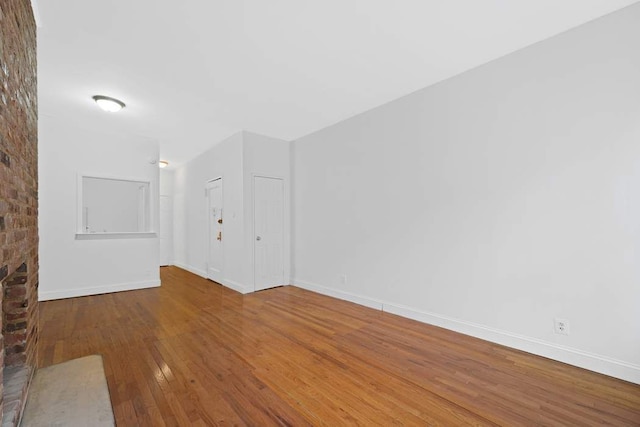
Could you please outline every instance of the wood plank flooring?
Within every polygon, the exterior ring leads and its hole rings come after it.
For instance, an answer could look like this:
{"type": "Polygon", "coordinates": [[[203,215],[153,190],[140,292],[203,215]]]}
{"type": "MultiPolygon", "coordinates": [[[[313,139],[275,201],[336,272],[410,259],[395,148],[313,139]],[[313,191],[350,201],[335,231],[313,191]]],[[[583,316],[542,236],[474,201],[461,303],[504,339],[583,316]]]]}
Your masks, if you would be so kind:
{"type": "Polygon", "coordinates": [[[102,354],[116,420],[119,426],[183,426],[244,425],[264,426],[347,425],[479,425],[581,425],[640,426],[640,386],[403,318],[292,287],[283,287],[244,296],[175,267],[161,268],[162,288],[157,288],[41,303],[39,362],[41,367],[92,354],[102,354]]]}

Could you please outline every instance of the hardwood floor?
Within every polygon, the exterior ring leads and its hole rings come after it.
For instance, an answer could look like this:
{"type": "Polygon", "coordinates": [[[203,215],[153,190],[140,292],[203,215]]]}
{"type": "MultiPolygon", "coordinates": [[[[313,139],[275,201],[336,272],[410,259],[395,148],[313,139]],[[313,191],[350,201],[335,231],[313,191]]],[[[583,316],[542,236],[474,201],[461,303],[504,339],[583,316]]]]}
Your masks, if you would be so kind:
{"type": "Polygon", "coordinates": [[[244,296],[173,266],[161,269],[163,287],[41,303],[39,363],[41,367],[92,354],[102,354],[116,420],[119,426],[292,425],[443,425],[447,426],[470,425],[640,425],[640,386],[357,305],[312,293],[295,287],[283,287],[244,296]]]}

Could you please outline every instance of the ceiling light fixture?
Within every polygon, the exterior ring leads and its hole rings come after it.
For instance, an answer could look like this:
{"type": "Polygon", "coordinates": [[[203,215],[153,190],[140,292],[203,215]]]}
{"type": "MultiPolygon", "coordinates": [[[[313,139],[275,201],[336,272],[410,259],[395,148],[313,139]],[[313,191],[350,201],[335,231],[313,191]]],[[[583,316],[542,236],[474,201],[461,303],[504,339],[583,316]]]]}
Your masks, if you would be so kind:
{"type": "Polygon", "coordinates": [[[105,111],[110,112],[116,112],[120,110],[125,107],[125,104],[121,101],[117,99],[111,97],[100,95],[96,95],[92,97],[99,107],[105,111]]]}
{"type": "Polygon", "coordinates": [[[169,163],[167,161],[161,160],[159,162],[159,166],[160,168],[164,168],[168,166],[169,163]]]}

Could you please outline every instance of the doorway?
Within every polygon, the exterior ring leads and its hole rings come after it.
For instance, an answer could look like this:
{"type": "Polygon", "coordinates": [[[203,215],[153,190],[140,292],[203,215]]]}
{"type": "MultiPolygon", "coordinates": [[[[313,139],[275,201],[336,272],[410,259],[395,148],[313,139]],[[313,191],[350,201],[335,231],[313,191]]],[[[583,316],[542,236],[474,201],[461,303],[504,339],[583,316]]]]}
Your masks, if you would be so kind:
{"type": "Polygon", "coordinates": [[[160,209],[159,213],[160,225],[159,233],[160,243],[160,266],[165,266],[173,264],[173,205],[171,196],[164,195],[160,195],[160,209]]]}
{"type": "Polygon", "coordinates": [[[223,257],[224,253],[223,216],[223,181],[221,177],[211,181],[206,184],[208,231],[208,245],[207,276],[208,278],[219,283],[223,278],[223,257]]]}
{"type": "Polygon", "coordinates": [[[284,179],[259,176],[254,176],[253,190],[254,205],[254,290],[257,291],[277,286],[284,285],[284,230],[284,179]]]}

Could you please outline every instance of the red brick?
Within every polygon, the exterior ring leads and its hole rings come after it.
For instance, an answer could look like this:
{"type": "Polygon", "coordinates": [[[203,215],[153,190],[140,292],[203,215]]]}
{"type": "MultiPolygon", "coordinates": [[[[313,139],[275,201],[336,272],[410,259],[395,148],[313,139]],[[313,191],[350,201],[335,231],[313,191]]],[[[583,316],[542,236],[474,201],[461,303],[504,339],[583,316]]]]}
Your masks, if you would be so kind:
{"type": "Polygon", "coordinates": [[[12,346],[18,344],[24,344],[26,341],[26,333],[21,333],[13,334],[9,333],[4,336],[5,347],[6,346],[12,346]]]}
{"type": "MultiPolygon", "coordinates": [[[[5,284],[4,295],[5,299],[16,299],[20,298],[23,299],[26,295],[26,287],[24,286],[12,286],[8,284],[5,284]]],[[[26,279],[25,282],[26,284],[26,279]]]]}

